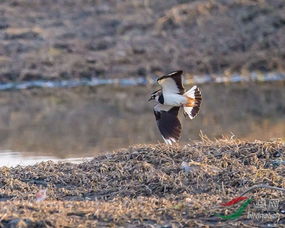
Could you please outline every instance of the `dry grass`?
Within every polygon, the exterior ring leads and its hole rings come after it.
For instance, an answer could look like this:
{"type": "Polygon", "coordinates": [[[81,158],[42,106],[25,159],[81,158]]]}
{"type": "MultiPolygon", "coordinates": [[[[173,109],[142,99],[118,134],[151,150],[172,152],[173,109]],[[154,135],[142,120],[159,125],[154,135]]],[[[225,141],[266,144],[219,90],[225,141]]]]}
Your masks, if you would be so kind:
{"type": "MultiPolygon", "coordinates": [[[[81,223],[83,227],[95,225],[102,226],[120,225],[134,227],[139,226],[146,227],[152,225],[170,225],[195,227],[205,225],[219,226],[226,225],[251,227],[257,225],[263,225],[267,222],[284,224],[284,218],[278,221],[251,221],[242,216],[238,220],[228,221],[222,221],[213,215],[217,213],[230,213],[235,207],[226,210],[217,205],[238,196],[247,189],[257,184],[265,184],[278,187],[285,188],[285,171],[284,167],[285,153],[285,145],[281,141],[263,142],[246,142],[228,139],[212,141],[205,138],[200,142],[194,142],[182,148],[178,145],[170,147],[161,144],[157,145],[139,145],[120,150],[115,153],[98,157],[91,161],[80,164],[76,164],[45,162],[34,166],[10,168],[1,167],[0,172],[0,192],[1,200],[7,201],[0,204],[0,218],[2,218],[2,227],[12,223],[22,223],[29,226],[69,226],[76,227],[81,223]],[[33,202],[35,193],[42,187],[48,188],[48,199],[40,203],[33,202]],[[181,166],[182,162],[188,163],[189,169],[186,173],[181,166]]],[[[246,194],[256,200],[262,198],[281,199],[280,211],[285,208],[284,195],[281,191],[265,189],[258,189],[246,194]]]]}

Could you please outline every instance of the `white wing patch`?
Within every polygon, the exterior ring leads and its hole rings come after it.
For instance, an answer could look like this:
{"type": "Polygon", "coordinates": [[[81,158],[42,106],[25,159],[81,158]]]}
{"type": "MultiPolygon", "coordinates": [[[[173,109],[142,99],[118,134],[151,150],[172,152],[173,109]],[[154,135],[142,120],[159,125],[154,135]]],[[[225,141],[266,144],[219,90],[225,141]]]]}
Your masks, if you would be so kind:
{"type": "Polygon", "coordinates": [[[192,119],[199,113],[197,112],[199,112],[202,99],[201,93],[198,87],[197,86],[193,86],[192,88],[185,93],[184,92],[184,96],[188,97],[189,98],[194,99],[194,101],[195,105],[193,107],[189,107],[186,105],[183,106],[184,110],[184,114],[187,114],[191,120],[192,119]]]}
{"type": "Polygon", "coordinates": [[[193,117],[192,114],[193,107],[182,107],[184,108],[184,112],[187,114],[190,119],[194,119],[194,115],[193,117]]]}
{"type": "Polygon", "coordinates": [[[173,145],[171,144],[176,143],[176,140],[173,138],[166,139],[162,136],[163,139],[167,145],[173,145]]]}
{"type": "Polygon", "coordinates": [[[186,95],[187,97],[194,98],[195,98],[195,91],[197,88],[196,84],[195,86],[194,86],[189,90],[185,93],[183,94],[186,95]]]}
{"type": "Polygon", "coordinates": [[[158,82],[161,86],[162,88],[163,94],[174,93],[179,93],[179,90],[177,86],[175,81],[170,76],[169,78],[165,78],[158,81],[158,82]]]}

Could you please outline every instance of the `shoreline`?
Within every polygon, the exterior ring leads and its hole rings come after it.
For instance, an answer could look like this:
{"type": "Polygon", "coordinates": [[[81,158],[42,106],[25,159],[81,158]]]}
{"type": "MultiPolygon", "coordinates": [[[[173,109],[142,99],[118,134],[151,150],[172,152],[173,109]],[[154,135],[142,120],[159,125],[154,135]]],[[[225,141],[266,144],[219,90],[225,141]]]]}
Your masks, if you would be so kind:
{"type": "MultiPolygon", "coordinates": [[[[0,167],[0,225],[4,227],[14,224],[18,227],[32,226],[49,227],[68,226],[75,227],[81,224],[86,227],[95,225],[100,227],[109,226],[140,227],[168,225],[177,226],[220,225],[248,225],[252,227],[262,225],[268,221],[257,221],[249,220],[244,217],[234,220],[223,221],[213,215],[226,211],[219,204],[237,196],[254,185],[261,183],[285,189],[284,164],[280,161],[285,161],[285,144],[281,141],[257,141],[251,142],[229,139],[211,141],[206,138],[199,142],[194,142],[183,147],[177,145],[170,147],[163,144],[149,145],[137,145],[124,149],[120,149],[115,153],[99,156],[90,161],[79,164],[44,162],[37,165],[24,167],[18,166],[14,168],[0,167]],[[47,188],[47,198],[41,202],[35,202],[35,194],[42,188],[47,188]]],[[[285,209],[284,193],[268,189],[261,189],[246,194],[256,200],[261,198],[274,199],[280,199],[280,211],[285,209]]],[[[285,224],[285,219],[271,222],[278,224],[285,224]]],[[[249,212],[254,212],[252,207],[249,212]]]]}

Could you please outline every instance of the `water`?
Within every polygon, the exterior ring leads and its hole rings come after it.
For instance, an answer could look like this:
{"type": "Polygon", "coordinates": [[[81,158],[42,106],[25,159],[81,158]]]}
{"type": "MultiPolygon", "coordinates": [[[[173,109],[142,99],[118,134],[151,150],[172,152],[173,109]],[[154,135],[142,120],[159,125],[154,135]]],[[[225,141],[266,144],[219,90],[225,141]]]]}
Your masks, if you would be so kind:
{"type": "Polygon", "coordinates": [[[26,154],[22,152],[8,151],[2,150],[0,156],[1,158],[0,163],[0,167],[3,166],[10,167],[14,167],[18,165],[24,166],[37,164],[38,163],[47,161],[64,162],[79,163],[92,160],[93,158],[94,157],[90,157],[70,158],[60,159],[54,156],[42,156],[44,155],[38,156],[34,156],[24,155],[26,154]]]}
{"type": "MultiPolygon", "coordinates": [[[[156,84],[156,78],[135,77],[137,78],[110,79],[102,79],[98,78],[84,79],[50,81],[40,80],[36,80],[24,82],[16,82],[0,83],[0,91],[13,90],[19,90],[33,88],[69,88],[81,86],[89,86],[110,85],[131,86],[152,84],[156,84]]],[[[216,83],[241,82],[265,82],[280,81],[285,80],[285,74],[280,72],[261,73],[255,72],[251,72],[246,75],[234,74],[226,76],[214,75],[195,75],[185,80],[185,84],[193,84],[216,83]]]]}
{"type": "Polygon", "coordinates": [[[93,86],[106,85],[115,84],[123,86],[130,86],[134,85],[147,84],[147,82],[145,78],[137,77],[139,78],[114,79],[97,79],[99,78],[84,79],[68,80],[52,81],[38,80],[23,82],[14,82],[4,83],[0,84],[0,91],[13,90],[18,90],[34,88],[69,88],[83,86],[93,86]]]}
{"type": "MultiPolygon", "coordinates": [[[[34,88],[29,90],[27,84],[12,87],[8,90],[0,92],[0,166],[30,165],[42,161],[51,160],[60,161],[81,162],[80,158],[91,158],[98,154],[109,152],[134,144],[143,143],[157,143],[162,141],[156,125],[152,110],[153,104],[148,102],[149,95],[155,88],[150,80],[134,79],[130,80],[124,79],[120,80],[109,80],[106,86],[102,80],[99,87],[94,81],[91,87],[86,80],[84,85],[66,82],[45,82],[45,86],[50,88],[38,88],[34,85],[43,85],[38,82],[29,82],[34,88]]],[[[234,135],[238,138],[249,140],[259,139],[264,140],[275,138],[285,139],[285,82],[274,74],[268,74],[273,79],[269,81],[269,76],[265,76],[266,80],[261,80],[254,82],[253,78],[249,80],[237,80],[236,76],[231,77],[240,83],[218,83],[223,81],[222,77],[215,79],[215,83],[203,83],[200,76],[199,80],[203,96],[203,103],[199,116],[192,121],[180,116],[183,127],[182,144],[187,143],[191,140],[199,139],[201,132],[211,138],[230,137],[234,135]]],[[[194,78],[185,82],[199,81],[194,78]]]]}

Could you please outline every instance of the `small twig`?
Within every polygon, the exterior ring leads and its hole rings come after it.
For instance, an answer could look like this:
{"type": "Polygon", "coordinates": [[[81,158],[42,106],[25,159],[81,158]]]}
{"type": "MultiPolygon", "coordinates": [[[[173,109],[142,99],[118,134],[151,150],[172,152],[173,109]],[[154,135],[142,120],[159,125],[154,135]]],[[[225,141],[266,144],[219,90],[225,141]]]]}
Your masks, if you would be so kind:
{"type": "Polygon", "coordinates": [[[224,182],[222,182],[222,189],[223,195],[227,195],[226,194],[224,186],[224,182]]]}
{"type": "Polygon", "coordinates": [[[240,196],[242,196],[251,191],[258,188],[262,188],[271,189],[279,191],[285,192],[285,189],[283,188],[281,188],[273,186],[266,185],[260,184],[262,185],[255,185],[250,188],[241,194],[240,196]]]}

